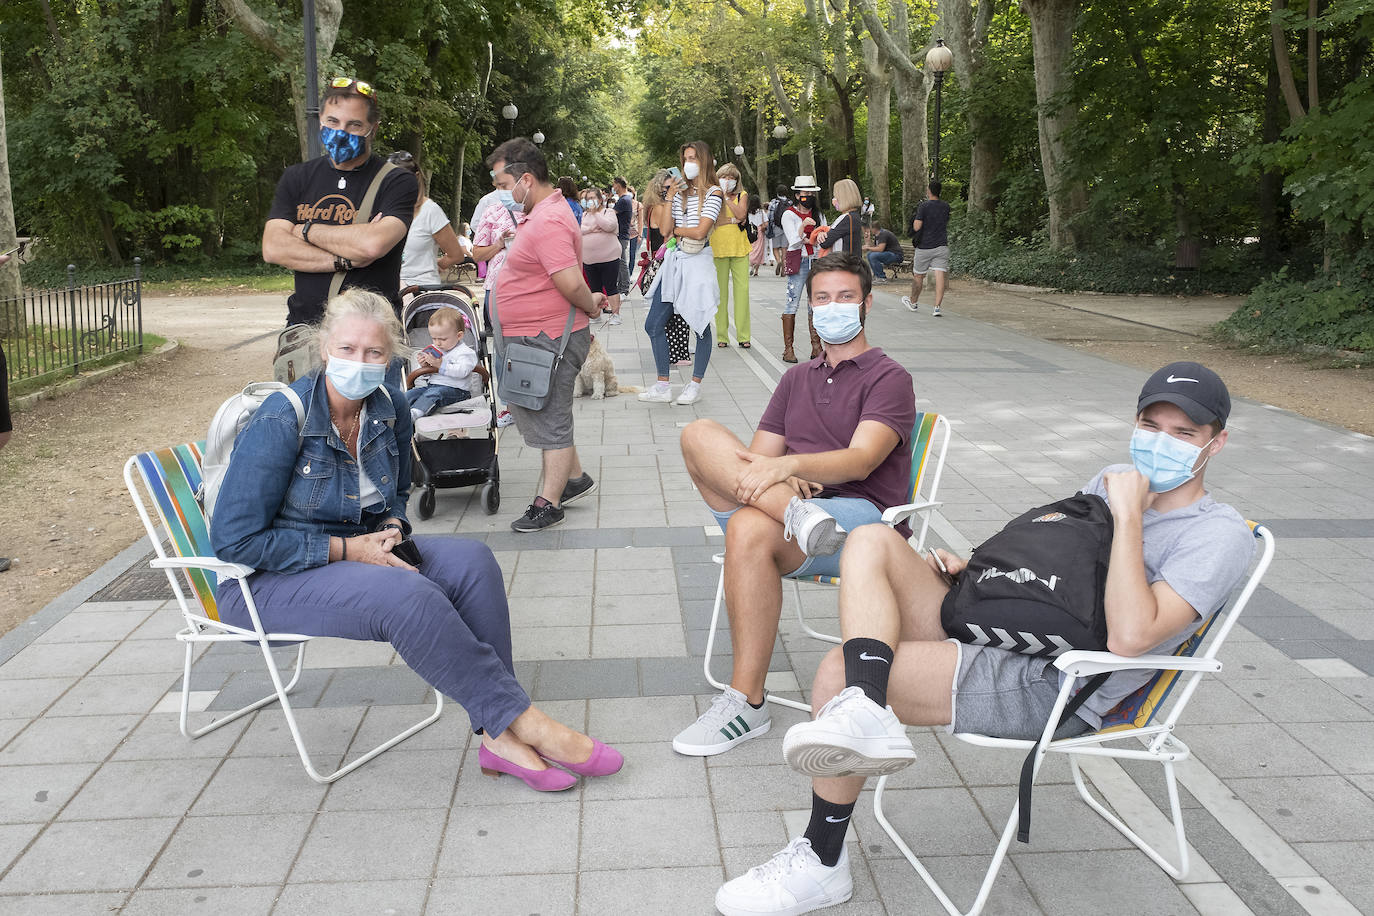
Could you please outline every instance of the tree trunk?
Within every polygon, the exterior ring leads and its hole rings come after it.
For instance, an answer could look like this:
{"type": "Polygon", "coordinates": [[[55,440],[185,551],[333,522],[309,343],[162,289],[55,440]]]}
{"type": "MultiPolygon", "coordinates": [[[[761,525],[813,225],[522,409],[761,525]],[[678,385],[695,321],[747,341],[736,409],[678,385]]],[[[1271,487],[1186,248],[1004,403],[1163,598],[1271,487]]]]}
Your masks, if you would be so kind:
{"type": "MultiPolygon", "coordinates": [[[[979,94],[981,70],[984,64],[987,38],[996,5],[992,0],[980,0],[975,14],[971,0],[941,0],[939,7],[939,24],[947,37],[947,43],[953,53],[954,66],[951,75],[958,79],[967,96],[974,99],[979,94]]],[[[970,162],[967,189],[970,212],[995,213],[997,200],[995,188],[1003,165],[1003,154],[995,123],[978,104],[966,106],[966,117],[971,138],[970,162]]]]}
{"type": "Polygon", "coordinates": [[[1077,247],[1071,220],[1086,207],[1086,191],[1082,184],[1068,176],[1066,137],[1075,120],[1074,111],[1062,102],[1063,96],[1071,87],[1071,56],[1076,0],[1022,0],[1021,9],[1029,18],[1032,32],[1040,155],[1049,206],[1049,240],[1051,247],[1063,249],[1077,247]]]}
{"type": "Polygon", "coordinates": [[[916,67],[908,53],[911,43],[905,0],[891,0],[891,29],[885,27],[880,19],[874,0],[858,0],[860,13],[878,50],[881,64],[890,69],[895,80],[902,146],[902,219],[905,226],[905,217],[925,195],[928,172],[926,115],[928,94],[928,87],[923,71],[916,67]]]}
{"type": "MultiPolygon", "coordinates": [[[[7,251],[15,246],[17,234],[16,229],[6,141],[3,72],[0,70],[0,251],[7,251]]],[[[21,281],[18,259],[13,259],[0,269],[0,315],[0,338],[22,333],[25,325],[25,318],[21,294],[21,281]]]]}
{"type": "MultiPolygon", "coordinates": [[[[291,30],[285,35],[279,34],[260,17],[248,4],[247,0],[221,0],[226,10],[252,42],[278,59],[290,64],[291,93],[302,162],[310,158],[310,133],[316,126],[307,124],[303,67],[303,39],[301,31],[291,30]]],[[[343,12],[343,0],[316,0],[317,59],[323,64],[329,57],[336,41],[343,12]]]]}
{"type": "Polygon", "coordinates": [[[863,54],[866,76],[868,116],[866,142],[866,157],[871,195],[878,223],[888,227],[893,226],[891,208],[888,146],[889,148],[892,81],[888,72],[881,64],[877,46],[870,37],[863,40],[863,54]]]}
{"type": "Polygon", "coordinates": [[[1296,123],[1306,115],[1295,84],[1285,31],[1278,15],[1287,8],[1287,0],[1271,0],[1271,34],[1278,79],[1289,114],[1291,123],[1296,123]]]}
{"type": "MultiPolygon", "coordinates": [[[[1259,242],[1264,261],[1277,262],[1286,252],[1287,247],[1284,237],[1285,216],[1282,201],[1283,173],[1275,168],[1270,168],[1260,173],[1257,198],[1259,242]]],[[[1271,46],[1271,53],[1268,57],[1268,72],[1262,128],[1262,141],[1267,144],[1277,143],[1280,138],[1280,119],[1281,91],[1275,57],[1271,46]]]]}
{"type": "Polygon", "coordinates": [[[756,108],[755,117],[755,127],[754,148],[756,152],[755,161],[755,168],[758,181],[756,192],[761,203],[765,203],[771,199],[772,193],[769,184],[768,151],[768,133],[765,122],[763,109],[761,105],[756,108]]]}

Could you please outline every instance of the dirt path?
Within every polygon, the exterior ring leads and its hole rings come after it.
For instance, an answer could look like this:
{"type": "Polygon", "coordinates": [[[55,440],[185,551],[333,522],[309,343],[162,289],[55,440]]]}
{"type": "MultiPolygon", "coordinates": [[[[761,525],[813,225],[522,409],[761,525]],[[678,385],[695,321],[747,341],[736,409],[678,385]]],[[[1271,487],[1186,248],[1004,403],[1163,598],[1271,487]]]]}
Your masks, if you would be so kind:
{"type": "MultiPolygon", "coordinates": [[[[283,310],[282,293],[158,297],[145,300],[145,328],[182,344],[172,356],[140,365],[95,386],[16,414],[14,439],[0,455],[0,555],[16,557],[13,569],[0,575],[0,634],[7,631],[84,578],[142,534],[122,481],[122,464],[135,450],[199,439],[216,407],[248,379],[264,377],[283,310]]],[[[953,288],[946,306],[954,313],[1092,352],[1129,365],[1150,369],[1186,354],[1218,369],[1235,394],[1280,406],[1320,420],[1374,435],[1374,373],[1369,370],[1322,370],[1302,361],[1222,349],[1168,327],[1197,331],[1228,313],[1238,300],[1190,300],[1008,292],[962,281],[953,288]]],[[[900,296],[897,283],[882,289],[900,296]]]]}

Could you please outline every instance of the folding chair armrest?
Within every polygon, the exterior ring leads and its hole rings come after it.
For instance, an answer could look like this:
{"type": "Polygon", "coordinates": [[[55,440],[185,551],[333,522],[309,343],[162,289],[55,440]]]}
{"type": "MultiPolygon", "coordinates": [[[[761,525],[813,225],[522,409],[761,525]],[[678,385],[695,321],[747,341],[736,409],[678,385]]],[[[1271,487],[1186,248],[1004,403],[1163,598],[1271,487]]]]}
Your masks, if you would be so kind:
{"type": "Polygon", "coordinates": [[[941,505],[941,501],[926,501],[893,507],[884,511],[882,515],[882,522],[889,526],[894,526],[903,522],[915,515],[931,511],[941,505]]]}
{"type": "Polygon", "coordinates": [[[1107,672],[1136,669],[1153,669],[1212,672],[1221,671],[1222,665],[1219,660],[1212,658],[1166,655],[1145,655],[1133,657],[1120,656],[1113,653],[1083,650],[1071,650],[1055,658],[1054,665],[1066,673],[1076,677],[1085,677],[1107,672]]]}
{"type": "Polygon", "coordinates": [[[252,567],[226,562],[213,557],[166,557],[164,558],[154,558],[149,562],[150,567],[160,569],[175,569],[198,568],[212,571],[230,578],[239,579],[245,578],[255,571],[252,567]]]}

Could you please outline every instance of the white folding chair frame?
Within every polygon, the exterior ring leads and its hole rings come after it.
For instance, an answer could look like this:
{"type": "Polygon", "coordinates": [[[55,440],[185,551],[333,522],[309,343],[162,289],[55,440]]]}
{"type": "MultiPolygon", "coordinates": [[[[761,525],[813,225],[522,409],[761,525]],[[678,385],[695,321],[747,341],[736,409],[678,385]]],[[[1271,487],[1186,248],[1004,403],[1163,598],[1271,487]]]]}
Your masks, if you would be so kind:
{"type": "MultiPolygon", "coordinates": [[[[951,433],[950,421],[942,414],[937,414],[930,445],[935,458],[927,498],[887,509],[883,512],[882,522],[891,528],[919,515],[921,519],[919,527],[908,540],[915,551],[921,552],[929,527],[929,514],[941,504],[935,500],[942,475],[951,433]]],[[[721,568],[703,660],[703,671],[707,682],[717,689],[723,690],[730,685],[717,679],[712,673],[711,665],[721,611],[724,605],[724,568],[725,552],[713,555],[713,561],[721,568]]],[[[791,583],[798,624],[810,638],[839,645],[842,638],[816,630],[805,619],[802,606],[800,586],[803,578],[782,577],[791,583]]],[[[776,704],[809,712],[811,704],[768,693],[765,699],[776,704]]],[[[918,495],[924,482],[925,468],[913,489],[918,495]]]]}
{"type": "Polygon", "coordinates": [[[147,484],[139,480],[141,472],[136,473],[137,459],[134,455],[124,466],[124,480],[156,554],[149,564],[151,568],[164,570],[188,626],[175,635],[185,646],[179,722],[181,734],[193,739],[198,738],[274,702],[280,704],[303,766],[311,779],[322,784],[332,783],[438,720],[442,711],[443,696],[435,689],[435,706],[431,714],[385,742],[328,774],[321,774],[315,767],[303,739],[288,697],[301,677],[306,644],[315,637],[299,634],[265,632],[247,580],[252,568],[221,561],[213,557],[175,557],[167,555],[163,542],[163,534],[152,520],[139,490],[147,484]],[[194,730],[189,729],[189,705],[195,644],[219,642],[256,643],[261,650],[273,688],[272,693],[194,730]],[[200,569],[237,581],[254,627],[252,631],[194,613],[176,570],[200,569]],[[271,650],[273,642],[298,644],[292,679],[284,684],[271,650]]]}
{"type": "MultiPolygon", "coordinates": [[[[1055,666],[1071,676],[1064,680],[1042,736],[1037,741],[1006,739],[957,732],[954,737],[973,746],[1035,750],[1032,781],[1049,753],[1067,753],[1074,783],[1081,799],[1174,879],[1186,878],[1190,864],[1174,765],[1188,758],[1191,750],[1174,734],[1177,723],[1203,675],[1223,668],[1215,656],[1268,568],[1274,552],[1274,538],[1265,526],[1255,525],[1254,534],[1263,544],[1261,556],[1229,611],[1225,612],[1204,653],[1197,656],[1155,656],[1125,657],[1106,652],[1070,651],[1054,659],[1055,666]],[[1084,679],[1103,672],[1143,668],[1181,671],[1182,689],[1161,722],[1150,719],[1144,726],[1116,729],[1065,739],[1053,740],[1053,731],[1066,705],[1084,679]],[[1176,864],[1142,838],[1092,794],[1078,762],[1079,755],[1159,762],[1163,766],[1170,807],[1169,818],[1176,844],[1176,864]],[[1112,743],[1136,738],[1144,747],[1113,747],[1112,743]]],[[[874,817],[951,916],[975,916],[983,910],[1018,827],[1019,800],[1014,803],[974,902],[967,912],[959,909],[896,830],[883,812],[883,797],[889,777],[883,775],[876,784],[873,803],[874,817]]]]}

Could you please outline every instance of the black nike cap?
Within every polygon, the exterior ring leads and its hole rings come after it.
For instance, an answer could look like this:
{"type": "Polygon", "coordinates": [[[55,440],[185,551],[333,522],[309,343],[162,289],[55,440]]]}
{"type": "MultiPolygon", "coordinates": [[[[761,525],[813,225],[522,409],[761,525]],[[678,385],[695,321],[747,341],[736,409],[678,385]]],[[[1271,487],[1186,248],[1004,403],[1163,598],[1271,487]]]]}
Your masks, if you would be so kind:
{"type": "Polygon", "coordinates": [[[1183,410],[1192,421],[1201,424],[1216,423],[1224,429],[1232,406],[1227,387],[1216,373],[1196,362],[1181,361],[1172,363],[1158,370],[1147,380],[1139,395],[1137,414],[1150,405],[1161,402],[1171,403],[1183,410]]]}

